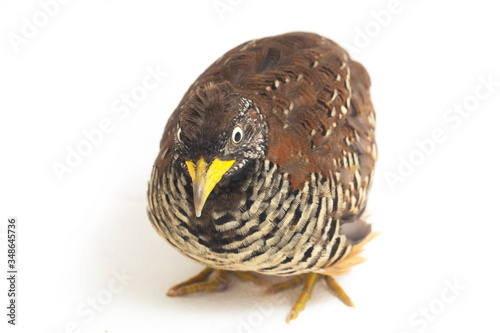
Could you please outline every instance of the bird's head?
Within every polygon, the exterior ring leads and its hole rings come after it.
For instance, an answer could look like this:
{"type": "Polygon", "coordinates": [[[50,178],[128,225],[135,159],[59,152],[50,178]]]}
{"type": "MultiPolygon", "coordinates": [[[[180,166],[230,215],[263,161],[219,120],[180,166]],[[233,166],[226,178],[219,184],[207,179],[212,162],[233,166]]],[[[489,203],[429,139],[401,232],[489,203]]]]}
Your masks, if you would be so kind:
{"type": "Polygon", "coordinates": [[[205,203],[211,192],[218,183],[230,184],[231,180],[241,175],[252,161],[265,158],[267,126],[262,114],[252,102],[235,91],[228,81],[220,83],[209,83],[197,89],[181,107],[180,120],[177,125],[174,140],[174,150],[177,157],[174,162],[176,167],[189,175],[192,180],[193,190],[193,197],[196,215],[200,217],[205,203]]]}

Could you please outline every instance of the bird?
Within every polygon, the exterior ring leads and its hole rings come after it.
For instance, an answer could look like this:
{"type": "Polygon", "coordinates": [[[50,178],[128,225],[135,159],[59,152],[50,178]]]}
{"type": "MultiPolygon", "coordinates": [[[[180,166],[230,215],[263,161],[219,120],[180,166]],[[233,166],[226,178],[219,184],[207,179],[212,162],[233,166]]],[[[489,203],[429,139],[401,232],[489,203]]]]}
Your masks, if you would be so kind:
{"type": "Polygon", "coordinates": [[[365,245],[377,235],[365,215],[368,194],[373,178],[377,152],[375,137],[375,114],[370,95],[371,79],[363,66],[352,59],[342,47],[328,38],[310,32],[291,32],[284,34],[247,41],[225,53],[203,72],[189,88],[168,120],[161,139],[159,153],[154,163],[148,187],[148,215],[151,223],[159,235],[182,254],[207,267],[199,274],[168,289],[167,296],[177,296],[206,291],[222,291],[228,288],[228,273],[267,288],[265,293],[272,294],[303,285],[300,295],[286,318],[288,324],[305,308],[317,281],[323,279],[336,296],[350,307],[353,303],[334,278],[365,260],[360,255],[365,245]],[[272,285],[265,281],[268,275],[285,277],[286,281],[272,285]]]}

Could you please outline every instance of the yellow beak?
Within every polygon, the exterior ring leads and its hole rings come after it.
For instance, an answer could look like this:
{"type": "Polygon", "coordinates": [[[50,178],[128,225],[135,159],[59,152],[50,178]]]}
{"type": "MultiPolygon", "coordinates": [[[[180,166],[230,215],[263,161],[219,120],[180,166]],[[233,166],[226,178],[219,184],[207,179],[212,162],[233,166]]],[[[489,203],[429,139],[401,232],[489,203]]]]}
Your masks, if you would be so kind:
{"type": "Polygon", "coordinates": [[[221,161],[217,158],[214,160],[207,171],[207,164],[202,156],[195,166],[192,161],[186,161],[189,173],[193,181],[193,188],[195,212],[197,217],[200,217],[204,205],[209,195],[215,186],[234,163],[236,160],[226,161],[221,161]]]}

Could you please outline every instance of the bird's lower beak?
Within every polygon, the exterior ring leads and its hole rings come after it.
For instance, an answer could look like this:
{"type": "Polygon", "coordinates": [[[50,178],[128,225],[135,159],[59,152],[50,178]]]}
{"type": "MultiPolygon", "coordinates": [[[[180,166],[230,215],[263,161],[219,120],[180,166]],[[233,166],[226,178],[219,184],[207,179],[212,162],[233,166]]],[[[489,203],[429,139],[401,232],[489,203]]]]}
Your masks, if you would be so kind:
{"type": "Polygon", "coordinates": [[[236,160],[226,161],[222,161],[216,158],[207,169],[207,162],[202,158],[196,163],[196,167],[192,161],[186,161],[189,173],[193,181],[193,190],[195,211],[197,217],[200,217],[204,205],[209,195],[215,186],[236,160]]]}

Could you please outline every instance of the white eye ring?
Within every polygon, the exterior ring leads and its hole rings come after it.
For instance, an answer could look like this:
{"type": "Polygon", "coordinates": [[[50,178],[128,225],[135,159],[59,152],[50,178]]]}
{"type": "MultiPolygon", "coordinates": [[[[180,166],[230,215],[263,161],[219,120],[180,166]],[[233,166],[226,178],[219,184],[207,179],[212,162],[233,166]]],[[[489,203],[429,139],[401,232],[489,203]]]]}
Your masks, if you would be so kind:
{"type": "Polygon", "coordinates": [[[177,137],[178,141],[182,143],[181,136],[180,138],[181,133],[181,129],[180,126],[177,132],[177,137]]]}
{"type": "Polygon", "coordinates": [[[242,141],[243,137],[243,130],[238,126],[236,126],[233,130],[231,139],[234,144],[238,144],[242,141]]]}

